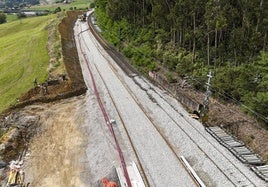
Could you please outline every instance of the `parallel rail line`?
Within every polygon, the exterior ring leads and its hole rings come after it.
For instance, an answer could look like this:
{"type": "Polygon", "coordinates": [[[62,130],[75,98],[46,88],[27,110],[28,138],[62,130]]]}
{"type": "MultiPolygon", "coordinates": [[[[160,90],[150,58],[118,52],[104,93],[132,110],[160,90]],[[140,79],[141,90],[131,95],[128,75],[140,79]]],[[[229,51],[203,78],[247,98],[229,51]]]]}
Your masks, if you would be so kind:
{"type": "MultiPolygon", "coordinates": [[[[100,98],[95,81],[93,74],[89,66],[89,62],[85,54],[82,50],[84,60],[86,61],[87,67],[90,74],[90,75],[94,89],[94,93],[97,98],[98,103],[100,107],[104,118],[106,123],[107,124],[110,131],[115,142],[117,151],[119,155],[120,159],[124,174],[128,187],[132,187],[132,186],[129,175],[128,174],[126,163],[121,149],[120,146],[110,122],[108,115],[100,98]]],[[[79,38],[79,44],[81,51],[82,49],[81,42],[79,38]]]]}
{"type": "Polygon", "coordinates": [[[134,145],[126,126],[126,125],[120,112],[114,100],[114,99],[111,94],[110,89],[109,91],[108,87],[100,73],[100,72],[96,66],[95,64],[96,71],[97,69],[98,74],[103,82],[105,87],[112,102],[114,106],[118,116],[119,116],[119,118],[123,126],[129,141],[132,149],[135,155],[135,156],[137,159],[139,167],[140,168],[144,179],[147,187],[148,185],[149,187],[149,182],[147,177],[145,173],[145,171],[143,167],[140,159],[138,155],[137,150],[134,145]]]}
{"type": "MultiPolygon", "coordinates": [[[[111,56],[127,75],[131,76],[131,75],[135,74],[139,75],[139,74],[131,65],[127,63],[123,57],[118,57],[117,56],[118,52],[115,50],[110,46],[104,40],[95,30],[90,22],[88,22],[89,26],[89,29],[98,41],[111,56]],[[115,55],[117,58],[114,58],[115,55]]],[[[241,171],[225,154],[221,151],[206,137],[201,133],[199,131],[188,119],[185,119],[182,115],[181,117],[185,122],[191,126],[198,133],[210,144],[227,160],[228,160],[231,165],[249,182],[254,186],[257,186],[254,182],[241,171]]],[[[213,159],[201,148],[193,138],[191,138],[191,135],[184,130],[169,113],[165,109],[161,107],[162,109],[177,126],[179,128],[183,131],[200,150],[200,151],[204,153],[209,160],[224,174],[235,187],[236,185],[231,178],[227,175],[225,171],[223,171],[213,159]]],[[[122,81],[119,76],[115,69],[109,60],[110,59],[107,59],[111,67],[111,68],[122,83],[126,88],[126,86],[122,81]]],[[[135,98],[133,98],[138,105],[139,105],[146,115],[151,122],[152,118],[147,114],[145,110],[141,104],[136,102],[138,100],[135,98]]],[[[170,105],[168,101],[166,101],[178,114],[182,114],[181,113],[177,111],[174,107],[170,105]]],[[[127,88],[128,91],[132,97],[134,97],[133,94],[129,88],[127,88]]],[[[169,143],[164,136],[165,135],[161,135],[165,140],[168,145],[169,143]]],[[[158,93],[154,90],[158,95],[160,94],[158,93]]],[[[161,97],[164,101],[165,99],[161,97]]],[[[160,133],[159,129],[157,130],[160,133]]],[[[104,58],[106,58],[105,55],[104,58]]]]}
{"type": "MultiPolygon", "coordinates": [[[[111,69],[130,95],[151,123],[151,124],[162,138],[166,144],[172,152],[181,166],[182,166],[192,179],[192,181],[197,185],[195,186],[199,186],[199,184],[196,179],[192,174],[185,166],[173,147],[154,122],[150,115],[148,114],[142,105],[136,98],[120,77],[117,72],[115,67],[111,64],[110,59],[108,59],[103,54],[103,56],[109,63],[109,65],[111,69]]],[[[113,103],[115,108],[122,123],[123,124],[129,140],[134,151],[138,161],[144,177],[146,183],[149,184],[145,173],[139,158],[137,151],[129,134],[121,114],[110,92],[100,72],[97,67],[96,65],[95,67],[105,86],[113,103]]],[[[115,55],[113,50],[110,50],[106,43],[102,40],[101,44],[104,43],[106,47],[104,47],[105,50],[109,49],[110,53],[107,54],[113,53],[115,55]]],[[[136,69],[135,72],[131,71],[132,70],[128,71],[127,72],[123,69],[127,74],[131,76],[133,73],[136,74],[136,69]]],[[[96,32],[93,29],[92,33],[96,32]]],[[[94,37],[96,36],[93,33],[94,37]]],[[[97,37],[99,38],[98,41],[101,37],[97,37]]],[[[97,50],[101,51],[100,49],[97,50]]]]}
{"type": "MultiPolygon", "coordinates": [[[[119,79],[121,83],[122,83],[135,102],[143,112],[147,118],[151,123],[151,125],[155,128],[158,133],[162,138],[174,155],[181,165],[185,170],[191,177],[196,185],[196,186],[200,186],[199,185],[196,180],[196,179],[188,170],[183,163],[173,147],[170,143],[157,126],[153,121],[153,120],[145,110],[141,103],[140,104],[133,94],[129,89],[122,81],[118,76],[114,68],[111,68],[112,70],[119,79]]],[[[121,120],[122,122],[123,120],[122,115],[121,115],[119,110],[115,102],[114,103],[114,99],[111,95],[107,85],[105,86],[108,91],[110,97],[114,105],[119,116],[121,120]]],[[[139,156],[138,155],[136,152],[136,149],[131,139],[131,137],[129,140],[133,146],[133,147],[135,154],[135,155],[139,156]]],[[[104,83],[104,80],[97,67],[96,68],[97,70],[99,75],[103,81],[104,83]]],[[[125,125],[124,126],[127,134],[129,135],[128,131],[125,125]]],[[[137,159],[140,160],[138,156],[137,159]]],[[[143,171],[145,170],[143,169],[142,169],[143,171]]]]}
{"type": "MultiPolygon", "coordinates": [[[[110,97],[112,102],[115,107],[117,113],[120,119],[121,123],[122,123],[128,139],[130,143],[132,149],[134,153],[138,163],[138,167],[140,168],[145,184],[145,185],[149,187],[150,186],[149,183],[148,179],[145,173],[144,169],[142,165],[136,149],[130,136],[128,131],[127,130],[125,123],[120,113],[120,112],[116,106],[115,102],[111,95],[110,91],[108,89],[107,85],[103,79],[103,77],[101,76],[99,71],[96,66],[95,66],[98,73],[104,84],[104,85],[107,89],[109,96],[110,97]]],[[[89,46],[86,46],[87,50],[89,50],[88,47],[89,46]]],[[[87,66],[89,66],[88,64],[87,62],[87,66]]],[[[81,32],[79,33],[83,33],[82,32],[84,31],[81,32]]],[[[86,31],[88,30],[83,30],[86,31]]]]}
{"type": "MultiPolygon", "coordinates": [[[[179,112],[164,98],[156,91],[153,89],[152,89],[155,93],[169,105],[178,115],[183,120],[189,125],[200,135],[216,150],[227,160],[228,160],[231,165],[238,171],[239,171],[241,175],[243,175],[245,179],[246,179],[252,184],[257,187],[258,186],[238,168],[223,152],[219,150],[219,148],[212,143],[204,134],[200,133],[196,126],[195,126],[186,118],[179,112]]],[[[190,134],[185,131],[177,121],[178,120],[174,119],[168,111],[159,105],[159,106],[176,125],[179,129],[183,131],[192,142],[198,147],[200,151],[204,153],[209,160],[227,177],[230,181],[232,183],[235,185],[234,183],[226,173],[227,172],[224,172],[212,158],[205,152],[191,136],[190,134]]]]}

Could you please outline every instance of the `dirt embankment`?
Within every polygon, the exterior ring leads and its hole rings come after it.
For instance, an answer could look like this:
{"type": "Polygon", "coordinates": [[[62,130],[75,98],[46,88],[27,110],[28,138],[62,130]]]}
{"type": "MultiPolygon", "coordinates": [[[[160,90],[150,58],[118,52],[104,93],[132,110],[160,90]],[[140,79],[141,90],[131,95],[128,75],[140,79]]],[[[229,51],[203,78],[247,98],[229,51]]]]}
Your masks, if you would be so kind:
{"type": "Polygon", "coordinates": [[[78,87],[85,87],[85,85],[82,73],[78,56],[76,46],[74,39],[74,33],[73,28],[78,16],[82,12],[67,12],[67,17],[63,19],[59,27],[59,30],[61,34],[62,46],[64,62],[67,73],[71,80],[71,87],[72,89],[76,89],[78,87]]]}
{"type": "Polygon", "coordinates": [[[54,75],[53,79],[49,78],[45,83],[36,83],[35,87],[19,98],[19,102],[5,111],[0,116],[0,160],[8,162],[12,159],[17,159],[18,156],[27,145],[27,143],[34,134],[39,122],[39,117],[30,113],[20,112],[20,109],[28,105],[36,103],[47,103],[58,100],[80,95],[85,93],[87,89],[84,82],[73,35],[73,27],[77,17],[82,12],[67,12],[67,17],[64,18],[59,26],[59,30],[61,35],[62,49],[63,60],[67,75],[54,75]]]}
{"type": "Polygon", "coordinates": [[[14,109],[21,108],[34,103],[41,102],[46,103],[58,100],[80,95],[86,92],[86,87],[84,82],[82,73],[79,61],[75,43],[73,35],[73,27],[78,15],[82,12],[67,12],[67,16],[62,21],[59,26],[59,31],[61,35],[62,50],[63,60],[65,68],[67,75],[50,75],[47,81],[43,83],[36,83],[34,88],[30,90],[25,94],[18,99],[19,102],[2,113],[2,117],[3,116],[9,113],[14,109]]]}

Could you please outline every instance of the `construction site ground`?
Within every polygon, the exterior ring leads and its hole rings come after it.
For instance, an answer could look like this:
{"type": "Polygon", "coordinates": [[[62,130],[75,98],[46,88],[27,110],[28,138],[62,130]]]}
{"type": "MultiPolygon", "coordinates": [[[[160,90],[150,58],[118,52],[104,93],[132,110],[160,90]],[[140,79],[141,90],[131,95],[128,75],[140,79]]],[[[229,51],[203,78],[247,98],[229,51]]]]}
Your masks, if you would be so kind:
{"type": "MultiPolygon", "coordinates": [[[[79,12],[68,12],[68,17],[63,20],[59,27],[62,39],[64,62],[67,73],[67,80],[62,80],[59,84],[48,86],[48,95],[42,95],[40,88],[33,89],[20,98],[21,103],[3,112],[1,116],[0,126],[1,130],[0,147],[0,159],[6,163],[18,159],[21,154],[26,153],[24,166],[25,174],[25,181],[31,183],[31,186],[81,186],[88,184],[87,186],[98,186],[99,175],[102,171],[97,168],[105,169],[107,177],[113,170],[109,163],[113,162],[114,158],[109,153],[109,145],[102,141],[105,130],[101,129],[97,124],[101,123],[98,115],[97,104],[90,94],[86,93],[86,87],[84,82],[73,36],[73,28],[79,12]],[[97,158],[102,154],[103,162],[96,162],[94,166],[90,166],[87,160],[87,155],[91,154],[92,151],[91,159],[97,158]],[[87,127],[83,124],[89,124],[87,127]]],[[[267,161],[268,159],[268,131],[260,127],[257,122],[241,112],[238,106],[230,104],[227,106],[220,104],[217,100],[212,100],[209,125],[221,125],[239,138],[267,161]]],[[[8,168],[2,168],[0,171],[0,183],[3,187],[6,178],[8,168]]],[[[198,93],[187,90],[184,92],[199,101],[203,96],[198,93]]]]}

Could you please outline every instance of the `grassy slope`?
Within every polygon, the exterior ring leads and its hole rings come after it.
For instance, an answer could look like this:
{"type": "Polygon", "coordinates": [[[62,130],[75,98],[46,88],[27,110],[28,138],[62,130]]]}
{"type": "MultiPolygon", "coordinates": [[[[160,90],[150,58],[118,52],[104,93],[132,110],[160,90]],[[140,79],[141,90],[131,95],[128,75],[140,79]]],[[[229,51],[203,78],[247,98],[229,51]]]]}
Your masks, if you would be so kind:
{"type": "Polygon", "coordinates": [[[33,87],[33,81],[35,77],[40,81],[44,81],[47,76],[47,70],[49,62],[49,57],[46,49],[48,34],[47,30],[47,26],[51,21],[55,15],[23,19],[0,25],[0,49],[1,53],[0,58],[0,112],[5,109],[11,104],[14,104],[17,98],[22,94],[26,92],[33,87]]]}
{"type": "MultiPolygon", "coordinates": [[[[16,15],[8,15],[7,23],[0,25],[0,113],[10,105],[15,103],[16,99],[33,87],[33,82],[34,78],[37,78],[39,83],[43,81],[47,78],[47,70],[49,62],[49,57],[47,53],[47,48],[48,36],[47,27],[52,20],[55,19],[56,14],[47,16],[30,18],[18,20],[16,15]]],[[[63,10],[69,10],[70,7],[78,9],[83,8],[88,8],[92,0],[78,0],[68,4],[57,4],[38,6],[34,6],[30,9],[41,10],[55,10],[55,8],[59,7],[63,10]]]]}
{"type": "Polygon", "coordinates": [[[91,2],[91,0],[78,0],[76,1],[71,2],[73,3],[68,4],[60,3],[45,5],[39,5],[33,6],[29,9],[34,10],[45,10],[54,11],[57,7],[61,7],[62,10],[70,10],[71,6],[72,8],[76,7],[76,9],[82,9],[89,8],[89,6],[91,2]]]}
{"type": "Polygon", "coordinates": [[[17,15],[13,14],[7,14],[7,21],[8,23],[13,21],[18,20],[17,15]]]}

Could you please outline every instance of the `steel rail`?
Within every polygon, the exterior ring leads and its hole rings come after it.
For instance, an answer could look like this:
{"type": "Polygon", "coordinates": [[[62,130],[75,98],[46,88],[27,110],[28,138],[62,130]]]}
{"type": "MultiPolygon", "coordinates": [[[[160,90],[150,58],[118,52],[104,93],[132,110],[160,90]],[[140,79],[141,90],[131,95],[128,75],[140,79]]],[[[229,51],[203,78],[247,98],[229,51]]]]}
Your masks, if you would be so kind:
{"type": "Polygon", "coordinates": [[[101,110],[106,123],[109,129],[116,144],[116,148],[119,155],[120,161],[121,161],[121,165],[123,169],[124,174],[128,187],[132,187],[132,186],[125,161],[123,154],[117,139],[111,124],[107,113],[103,104],[100,97],[95,81],[93,74],[89,66],[89,62],[85,53],[83,52],[80,39],[80,34],[78,34],[78,41],[80,49],[83,55],[83,57],[86,63],[88,71],[90,75],[93,86],[95,96],[96,96],[99,106],[101,110]]]}
{"type": "MultiPolygon", "coordinates": [[[[118,79],[122,84],[133,99],[137,105],[143,112],[147,118],[151,123],[158,133],[162,138],[172,152],[176,158],[177,160],[180,164],[185,170],[188,174],[192,180],[196,185],[197,186],[199,186],[199,184],[196,178],[191,174],[182,161],[172,146],[167,139],[156,125],[153,121],[153,120],[148,114],[145,110],[143,106],[138,101],[131,91],[130,90],[121,79],[116,71],[116,68],[111,64],[110,59],[109,59],[105,56],[104,56],[99,48],[99,47],[95,46],[97,47],[99,51],[102,55],[108,62],[111,69],[114,73],[118,79]]],[[[97,67],[96,67],[99,74],[102,79],[103,79],[97,67]]],[[[107,87],[108,92],[110,92],[108,88],[107,87]]],[[[113,100],[114,100],[112,97],[110,98],[113,100]]],[[[94,33],[93,36],[95,36],[94,33]]],[[[101,43],[100,43],[101,45],[103,44],[101,43]]],[[[115,106],[117,109],[116,105],[115,106]]],[[[91,29],[90,30],[91,32],[91,29]]]]}
{"type": "Polygon", "coordinates": [[[115,68],[110,62],[109,65],[114,73],[125,88],[134,101],[137,105],[139,107],[150,122],[151,124],[162,138],[166,144],[172,152],[178,161],[185,170],[193,180],[193,182],[197,185],[195,186],[199,186],[199,184],[197,180],[189,171],[180,158],[176,151],[165,136],[157,126],[153,120],[153,119],[147,112],[143,106],[137,99],[134,95],[129,88],[119,76],[117,72],[116,73],[115,68]]]}
{"type": "MultiPolygon", "coordinates": [[[[116,105],[114,100],[111,95],[110,90],[109,92],[108,87],[103,78],[100,74],[100,73],[95,64],[94,64],[97,71],[104,84],[104,85],[108,92],[108,94],[113,104],[118,115],[123,126],[129,141],[136,158],[144,180],[145,181],[145,185],[149,187],[150,186],[149,183],[148,179],[145,173],[145,171],[143,167],[139,157],[136,149],[133,143],[132,139],[129,134],[129,132],[128,132],[124,121],[121,114],[116,105]]],[[[90,51],[87,45],[85,45],[85,46],[89,52],[90,51]]],[[[88,30],[87,28],[86,30],[79,32],[81,33],[88,30]]],[[[100,53],[101,53],[100,49],[98,48],[97,48],[100,53]]],[[[85,42],[84,36],[83,39],[85,42]]]]}
{"type": "MultiPolygon", "coordinates": [[[[236,185],[231,178],[227,175],[225,171],[223,171],[213,159],[203,150],[191,136],[191,135],[184,130],[180,125],[163,107],[159,106],[159,107],[163,108],[162,109],[176,125],[179,129],[183,131],[186,135],[198,148],[202,153],[204,153],[209,160],[224,174],[235,187],[236,185]]],[[[252,184],[256,187],[257,187],[252,180],[243,173],[230,159],[221,151],[206,137],[201,133],[200,133],[198,129],[191,124],[189,120],[180,115],[182,119],[194,129],[200,135],[217,151],[227,160],[228,160],[231,165],[243,176],[252,184]]],[[[180,114],[179,111],[178,114],[180,114]]],[[[177,112],[176,109],[175,111],[177,112]]]]}
{"type": "MultiPolygon", "coordinates": [[[[164,112],[168,114],[169,118],[174,122],[175,122],[176,126],[178,126],[191,140],[196,146],[197,144],[198,149],[206,155],[208,159],[212,161],[217,168],[221,171],[226,178],[228,178],[231,183],[235,186],[237,185],[233,182],[233,181],[218,165],[196,142],[185,130],[181,128],[174,118],[164,109],[161,107],[164,112]]],[[[234,168],[252,184],[255,186],[256,186],[253,181],[242,172],[238,167],[234,165],[232,161],[214,145],[201,133],[188,121],[190,120],[188,120],[183,117],[182,118],[182,119],[198,132],[201,136],[207,140],[218,152],[234,166],[234,168]]],[[[105,47],[103,48],[106,50],[108,54],[113,53],[114,53],[114,50],[111,50],[111,48],[104,40],[94,29],[90,23],[88,23],[89,25],[89,29],[96,38],[101,45],[105,47]]],[[[130,74],[124,69],[123,69],[125,73],[130,74]]],[[[178,111],[177,111],[171,106],[174,110],[180,114],[178,111]]],[[[170,105],[165,99],[161,97],[164,100],[170,105]]],[[[118,64],[118,61],[115,62],[118,64]]],[[[159,95],[155,90],[154,91],[159,95]]],[[[122,66],[120,65],[119,65],[120,67],[122,66]]],[[[121,60],[123,59],[118,59],[121,60]]],[[[122,63],[121,61],[120,64],[122,63]]],[[[134,73],[136,73],[135,71],[134,73]]],[[[124,83],[123,85],[125,85],[124,83]]]]}
{"type": "Polygon", "coordinates": [[[137,158],[138,164],[140,168],[146,184],[146,186],[149,186],[149,182],[147,177],[145,173],[145,171],[143,167],[140,159],[138,155],[137,150],[135,147],[131,137],[130,136],[129,131],[128,133],[127,128],[123,118],[120,111],[117,106],[115,101],[111,94],[110,90],[109,90],[107,85],[106,82],[105,82],[103,77],[98,69],[95,64],[94,64],[99,76],[100,76],[101,79],[104,84],[105,87],[112,102],[114,106],[118,116],[119,116],[119,118],[123,126],[127,136],[132,148],[136,158],[137,158]]]}
{"type": "MultiPolygon", "coordinates": [[[[256,187],[258,186],[238,168],[223,152],[219,150],[220,149],[216,146],[204,135],[189,121],[190,120],[186,118],[172,106],[169,102],[153,89],[152,89],[155,93],[169,105],[175,112],[179,114],[178,116],[183,120],[189,125],[200,135],[219,153],[227,160],[228,160],[233,167],[252,184],[256,187]]],[[[178,128],[184,132],[189,139],[197,146],[200,151],[204,153],[209,160],[214,163],[214,164],[231,182],[235,185],[232,180],[228,176],[208,154],[203,150],[191,136],[191,135],[184,130],[177,121],[177,120],[172,117],[167,110],[162,107],[159,105],[160,108],[165,112],[178,128]]]]}

